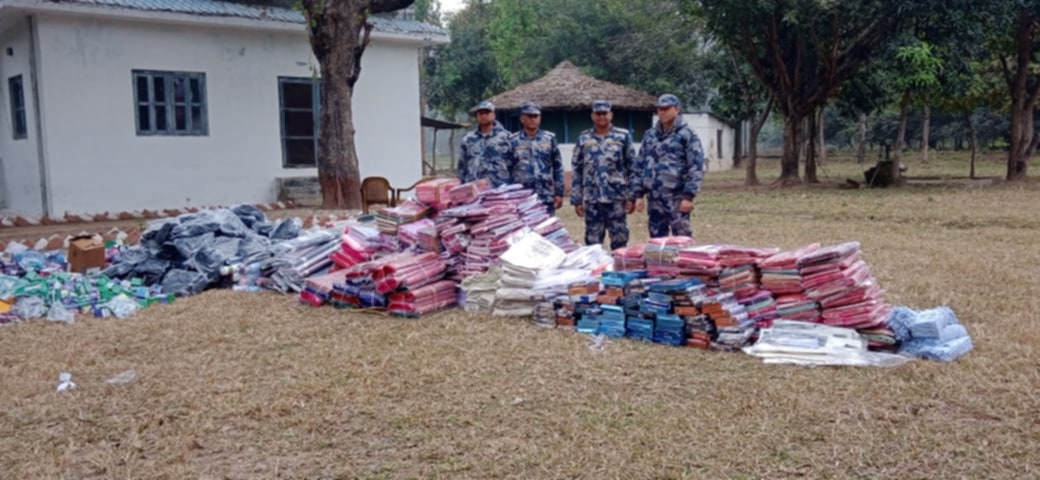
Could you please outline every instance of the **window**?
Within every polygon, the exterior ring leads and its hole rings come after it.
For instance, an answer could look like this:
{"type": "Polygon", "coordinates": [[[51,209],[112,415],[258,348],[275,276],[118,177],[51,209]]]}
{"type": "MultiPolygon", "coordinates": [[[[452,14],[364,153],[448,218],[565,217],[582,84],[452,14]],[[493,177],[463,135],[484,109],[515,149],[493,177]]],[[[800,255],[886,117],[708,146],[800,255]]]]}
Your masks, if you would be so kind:
{"type": "Polygon", "coordinates": [[[311,78],[299,77],[278,77],[279,89],[281,136],[283,155],[283,167],[290,168],[313,167],[317,165],[320,103],[320,83],[311,78]]]}
{"type": "Polygon", "coordinates": [[[23,139],[27,138],[27,126],[25,102],[22,75],[18,75],[9,78],[8,82],[13,134],[13,139],[23,139]]]}
{"type": "Polygon", "coordinates": [[[173,135],[204,136],[208,134],[208,124],[206,102],[205,73],[149,71],[133,70],[133,75],[136,112],[136,130],[138,135],[173,135]]]}

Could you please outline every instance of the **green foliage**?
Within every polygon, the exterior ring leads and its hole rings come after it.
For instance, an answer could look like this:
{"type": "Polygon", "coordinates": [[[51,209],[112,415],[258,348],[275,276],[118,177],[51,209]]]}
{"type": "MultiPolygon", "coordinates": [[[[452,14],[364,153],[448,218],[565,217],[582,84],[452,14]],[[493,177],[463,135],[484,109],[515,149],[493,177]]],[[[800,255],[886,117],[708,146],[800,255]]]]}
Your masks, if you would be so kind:
{"type": "Polygon", "coordinates": [[[427,62],[427,72],[431,78],[425,85],[427,95],[434,107],[447,112],[462,112],[480,99],[542,76],[562,61],[569,60],[594,77],[621,84],[656,95],[667,92],[676,94],[695,110],[703,107],[713,87],[705,72],[712,52],[704,47],[701,35],[687,22],[688,18],[679,14],[680,0],[645,0],[636,8],[625,0],[495,0],[490,2],[471,2],[448,22],[452,43],[437,49],[434,59],[427,62]]]}

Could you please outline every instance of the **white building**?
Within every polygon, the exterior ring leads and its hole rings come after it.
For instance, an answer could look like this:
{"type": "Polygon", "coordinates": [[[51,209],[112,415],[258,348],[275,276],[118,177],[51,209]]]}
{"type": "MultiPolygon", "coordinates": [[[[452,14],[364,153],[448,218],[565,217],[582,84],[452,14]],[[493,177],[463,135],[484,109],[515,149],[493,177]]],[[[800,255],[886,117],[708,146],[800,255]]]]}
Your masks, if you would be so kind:
{"type": "MultiPolygon", "coordinates": [[[[67,212],[93,212],[275,201],[277,178],[316,176],[317,63],[312,54],[301,14],[288,9],[203,0],[0,0],[0,159],[3,175],[3,206],[15,212],[60,216],[67,212]]],[[[386,176],[394,185],[408,185],[421,177],[419,47],[449,41],[443,30],[408,19],[373,18],[372,41],[362,60],[362,74],[355,91],[353,108],[361,176],[386,176]]]]}
{"type": "Polygon", "coordinates": [[[698,136],[705,154],[705,171],[720,171],[732,169],[734,163],[735,129],[721,119],[709,113],[684,113],[683,117],[685,121],[698,136]]]}

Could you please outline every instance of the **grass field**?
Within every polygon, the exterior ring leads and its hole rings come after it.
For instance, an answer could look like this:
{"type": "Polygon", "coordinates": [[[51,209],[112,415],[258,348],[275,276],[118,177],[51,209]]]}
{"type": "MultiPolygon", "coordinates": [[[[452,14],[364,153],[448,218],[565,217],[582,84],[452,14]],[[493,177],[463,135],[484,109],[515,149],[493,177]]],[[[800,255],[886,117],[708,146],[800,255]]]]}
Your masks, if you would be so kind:
{"type": "MultiPolygon", "coordinates": [[[[749,356],[665,347],[619,339],[594,352],[586,335],[538,328],[523,320],[470,315],[456,309],[416,321],[304,306],[285,296],[215,291],[145,311],[128,321],[86,319],[68,327],[36,321],[0,329],[0,470],[3,478],[628,478],[1036,478],[1040,473],[1040,334],[1038,328],[1040,270],[1040,181],[973,189],[932,187],[879,190],[739,188],[741,172],[711,172],[693,217],[698,242],[787,247],[857,240],[890,302],[921,309],[950,304],[974,338],[976,350],[953,365],[918,361],[893,369],[815,368],[764,365],[749,356]],[[59,372],[70,371],[80,388],[67,394],[54,392],[59,372]],[[125,385],[107,385],[105,379],[132,368],[139,378],[125,385]]],[[[968,170],[962,156],[948,155],[924,168],[910,157],[911,174],[964,176],[968,170]]],[[[866,168],[845,160],[826,163],[827,182],[839,183],[866,168]]],[[[1003,175],[1001,156],[980,161],[980,175],[1003,175]]],[[[646,215],[632,216],[633,242],[646,239],[646,215]]],[[[575,238],[583,233],[579,221],[569,209],[562,215],[575,238]]],[[[767,182],[777,174],[775,162],[764,161],[759,175],[767,182]]]]}

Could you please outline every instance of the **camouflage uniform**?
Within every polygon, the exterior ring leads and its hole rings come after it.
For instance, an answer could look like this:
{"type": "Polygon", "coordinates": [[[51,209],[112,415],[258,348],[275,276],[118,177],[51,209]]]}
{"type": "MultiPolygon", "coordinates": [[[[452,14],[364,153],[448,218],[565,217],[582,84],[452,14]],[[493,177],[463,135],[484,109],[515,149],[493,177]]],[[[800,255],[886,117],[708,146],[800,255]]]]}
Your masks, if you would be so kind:
{"type": "Polygon", "coordinates": [[[467,133],[462,140],[457,167],[457,176],[464,183],[471,182],[485,177],[496,187],[506,184],[512,183],[512,176],[513,158],[509,132],[496,120],[491,131],[487,133],[480,132],[479,126],[474,130],[467,133]]]}
{"type": "Polygon", "coordinates": [[[692,200],[699,192],[703,176],[704,155],[699,138],[685,122],[680,114],[667,132],[661,130],[660,121],[645,134],[631,179],[634,200],[649,194],[647,202],[650,237],[655,238],[669,235],[692,236],[690,213],[680,213],[679,208],[682,200],[692,200]]]}
{"type": "Polygon", "coordinates": [[[542,203],[546,205],[550,214],[555,214],[554,197],[562,197],[564,193],[564,178],[562,160],[555,136],[552,132],[539,129],[533,137],[529,137],[524,130],[511,134],[510,138],[513,151],[514,166],[512,176],[513,181],[535,191],[542,203]]]}
{"type": "Polygon", "coordinates": [[[627,245],[629,233],[626,216],[626,203],[629,199],[628,183],[635,152],[629,131],[612,126],[607,134],[601,138],[593,129],[584,130],[577,140],[572,160],[572,178],[571,205],[585,205],[585,240],[588,245],[603,244],[606,229],[610,231],[611,249],[621,248],[627,245]]]}

